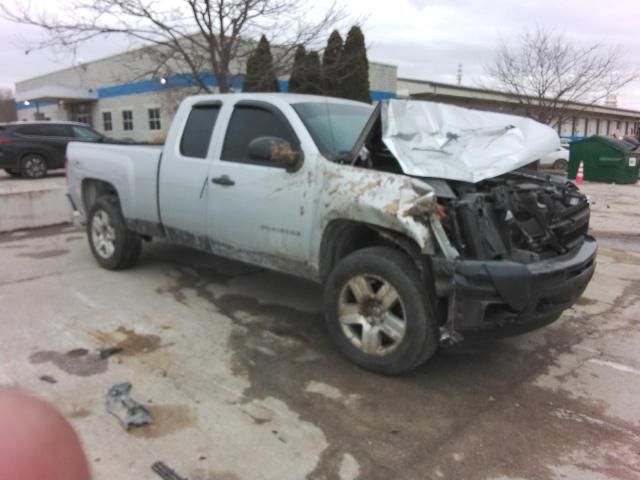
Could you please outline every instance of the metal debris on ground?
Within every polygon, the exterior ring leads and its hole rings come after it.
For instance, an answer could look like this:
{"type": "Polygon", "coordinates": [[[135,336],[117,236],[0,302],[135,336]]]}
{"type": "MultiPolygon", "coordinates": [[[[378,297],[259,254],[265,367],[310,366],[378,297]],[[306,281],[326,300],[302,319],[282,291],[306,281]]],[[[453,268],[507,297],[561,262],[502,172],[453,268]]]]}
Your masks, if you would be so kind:
{"type": "Polygon", "coordinates": [[[184,477],[182,477],[175,473],[175,471],[168,467],[164,462],[158,461],[153,464],[151,468],[153,472],[160,476],[163,480],[189,480],[184,477]]]}
{"type": "Polygon", "coordinates": [[[57,381],[53,376],[47,375],[43,375],[39,377],[40,380],[48,383],[53,384],[57,383],[57,381]]]}
{"type": "Polygon", "coordinates": [[[128,395],[132,387],[131,383],[125,382],[116,384],[109,388],[106,397],[106,405],[107,411],[119,419],[124,429],[128,431],[130,427],[138,427],[152,423],[153,420],[148,410],[128,395]]]}
{"type": "Polygon", "coordinates": [[[102,359],[106,359],[110,357],[115,354],[119,353],[123,351],[123,349],[119,347],[108,347],[110,348],[106,348],[100,349],[98,351],[99,357],[102,359]]]}

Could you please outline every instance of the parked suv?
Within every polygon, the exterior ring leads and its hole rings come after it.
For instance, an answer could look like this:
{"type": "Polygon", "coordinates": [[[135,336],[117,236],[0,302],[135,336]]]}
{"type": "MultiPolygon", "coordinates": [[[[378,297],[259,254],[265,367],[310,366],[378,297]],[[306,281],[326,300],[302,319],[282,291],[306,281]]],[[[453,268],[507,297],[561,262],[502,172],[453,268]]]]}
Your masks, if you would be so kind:
{"type": "Polygon", "coordinates": [[[47,122],[17,122],[0,124],[0,167],[11,175],[32,178],[40,178],[46,175],[47,171],[64,168],[65,155],[67,144],[72,141],[97,142],[103,142],[106,138],[85,124],[72,122],[47,122]]]}

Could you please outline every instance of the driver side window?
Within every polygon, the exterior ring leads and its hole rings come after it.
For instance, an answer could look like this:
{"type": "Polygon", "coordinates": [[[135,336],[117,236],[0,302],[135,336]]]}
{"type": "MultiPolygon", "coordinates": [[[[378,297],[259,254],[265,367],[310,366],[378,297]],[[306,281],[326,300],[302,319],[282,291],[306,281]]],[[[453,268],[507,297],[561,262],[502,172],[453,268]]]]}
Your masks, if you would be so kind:
{"type": "Polygon", "coordinates": [[[263,108],[252,106],[246,106],[240,105],[235,108],[229,123],[222,152],[221,159],[226,161],[239,162],[277,166],[272,163],[264,161],[257,161],[249,159],[248,148],[250,143],[258,137],[275,137],[283,139],[293,146],[299,143],[287,121],[282,116],[263,108]]]}

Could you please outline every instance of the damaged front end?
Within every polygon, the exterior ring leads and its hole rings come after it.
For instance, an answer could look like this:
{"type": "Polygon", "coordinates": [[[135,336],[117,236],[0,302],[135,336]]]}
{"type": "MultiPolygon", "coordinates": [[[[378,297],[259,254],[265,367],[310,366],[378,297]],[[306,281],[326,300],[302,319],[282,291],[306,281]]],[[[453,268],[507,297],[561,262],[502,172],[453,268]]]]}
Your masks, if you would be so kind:
{"type": "Polygon", "coordinates": [[[434,277],[436,301],[435,311],[439,318],[443,342],[454,342],[464,336],[487,334],[503,336],[522,333],[554,321],[582,295],[595,270],[596,242],[588,233],[590,211],[587,198],[571,182],[525,169],[527,165],[559,146],[558,135],[550,127],[527,118],[426,102],[392,100],[378,105],[348,157],[351,164],[373,170],[408,176],[433,191],[433,198],[422,206],[418,198],[409,198],[403,214],[403,226],[411,232],[418,243],[434,277]],[[427,227],[428,246],[420,243],[420,231],[416,226],[427,227]]]}
{"type": "Polygon", "coordinates": [[[590,213],[587,198],[571,183],[523,171],[511,173],[476,183],[449,182],[456,197],[440,200],[444,211],[441,222],[449,240],[460,254],[455,258],[445,255],[433,257],[437,294],[446,304],[446,321],[443,327],[443,337],[454,340],[461,335],[489,333],[503,335],[522,333],[552,322],[578,299],[595,271],[596,241],[587,234],[590,213]]]}

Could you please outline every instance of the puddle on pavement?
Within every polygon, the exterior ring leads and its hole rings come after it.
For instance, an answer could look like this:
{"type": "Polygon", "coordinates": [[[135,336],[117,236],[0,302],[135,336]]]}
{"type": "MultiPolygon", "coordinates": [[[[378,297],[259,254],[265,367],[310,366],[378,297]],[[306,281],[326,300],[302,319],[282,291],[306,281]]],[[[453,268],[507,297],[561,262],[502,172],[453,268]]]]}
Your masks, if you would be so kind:
{"type": "Polygon", "coordinates": [[[0,234],[0,244],[11,242],[23,242],[31,239],[44,238],[72,233],[78,233],[83,231],[83,228],[71,227],[67,225],[57,225],[48,227],[21,230],[0,234]]]}
{"type": "Polygon", "coordinates": [[[35,259],[43,259],[55,257],[64,255],[70,251],[66,249],[53,249],[37,252],[31,252],[23,253],[16,255],[19,257],[25,257],[35,259]]]}
{"type": "Polygon", "coordinates": [[[230,339],[236,373],[249,376],[251,386],[244,392],[247,401],[272,397],[281,399],[304,420],[321,427],[329,445],[322,453],[315,469],[307,478],[314,479],[332,478],[338,472],[345,453],[353,455],[359,465],[362,478],[384,479],[423,472],[427,478],[435,466],[444,473],[444,478],[485,478],[487,474],[552,477],[552,468],[532,464],[552,465],[562,463],[564,454],[579,446],[597,451],[603,438],[612,442],[620,440],[616,432],[600,431],[601,426],[560,421],[551,415],[549,405],[558,404],[583,412],[587,411],[597,418],[607,418],[602,405],[586,403],[566,398],[567,392],[556,392],[528,385],[528,380],[546,372],[555,363],[558,353],[569,352],[578,339],[569,324],[544,333],[544,346],[523,351],[507,341],[489,341],[477,344],[465,344],[442,351],[416,372],[402,377],[383,377],[366,372],[348,363],[337,354],[329,340],[321,313],[308,313],[285,306],[259,304],[254,298],[238,295],[226,295],[215,300],[217,307],[244,328],[236,328],[230,339]],[[468,454],[464,462],[449,458],[439,458],[435,453],[450,441],[465,452],[485,452],[481,455],[468,454]],[[344,395],[331,399],[305,390],[311,380],[330,384],[344,395]],[[518,436],[524,429],[538,438],[536,452],[536,462],[532,462],[518,436]],[[514,437],[507,445],[499,441],[494,442],[496,424],[514,437]],[[507,466],[494,463],[506,448],[514,461],[507,466]],[[464,430],[469,422],[474,422],[474,434],[469,436],[452,434],[464,430]],[[318,354],[310,361],[299,361],[309,350],[318,354]],[[505,397],[509,398],[507,404],[498,406],[494,403],[505,397]]]}
{"type": "MultiPolygon", "coordinates": [[[[346,452],[351,454],[360,467],[360,477],[370,480],[405,477],[482,479],[501,476],[548,478],[555,476],[554,465],[564,465],[574,452],[588,452],[593,458],[585,468],[602,473],[614,463],[626,459],[602,457],[602,446],[632,445],[640,451],[640,440],[633,433],[635,426],[607,416],[603,405],[594,401],[572,398],[570,392],[546,389],[531,384],[531,380],[545,374],[586,335],[585,324],[597,324],[603,316],[613,314],[616,301],[608,311],[592,315],[580,311],[579,306],[566,314],[563,320],[527,338],[469,343],[442,350],[425,365],[411,374],[399,377],[385,377],[369,373],[349,363],[338,355],[330,341],[321,312],[311,313],[283,305],[259,303],[254,296],[234,294],[216,296],[208,286],[217,276],[189,268],[177,267],[171,292],[186,303],[185,288],[210,301],[235,324],[227,346],[233,353],[233,372],[250,380],[238,408],[246,408],[246,404],[272,397],[280,400],[300,416],[300,422],[308,422],[321,428],[329,445],[321,454],[317,465],[307,478],[314,479],[336,478],[346,452]],[[343,394],[328,398],[306,388],[311,381],[324,383],[343,394]],[[578,421],[556,415],[558,406],[599,420],[593,423],[578,421]]],[[[260,416],[255,428],[272,428],[260,416]]]]}
{"type": "Polygon", "coordinates": [[[100,357],[99,353],[90,353],[85,349],[76,349],[63,353],[52,351],[40,351],[33,353],[30,357],[31,364],[38,364],[50,362],[68,374],[80,376],[89,376],[103,373],[107,370],[108,364],[108,360],[100,357]]]}
{"type": "Polygon", "coordinates": [[[155,351],[161,347],[161,337],[154,334],[141,334],[132,329],[120,325],[114,332],[95,331],[91,333],[103,346],[111,348],[122,349],[118,354],[125,355],[147,354],[155,351]]]}
{"type": "Polygon", "coordinates": [[[133,436],[143,438],[157,438],[176,433],[183,430],[197,426],[197,415],[191,408],[181,405],[148,405],[146,407],[149,411],[153,419],[153,423],[140,427],[130,429],[128,433],[133,436]]]}

